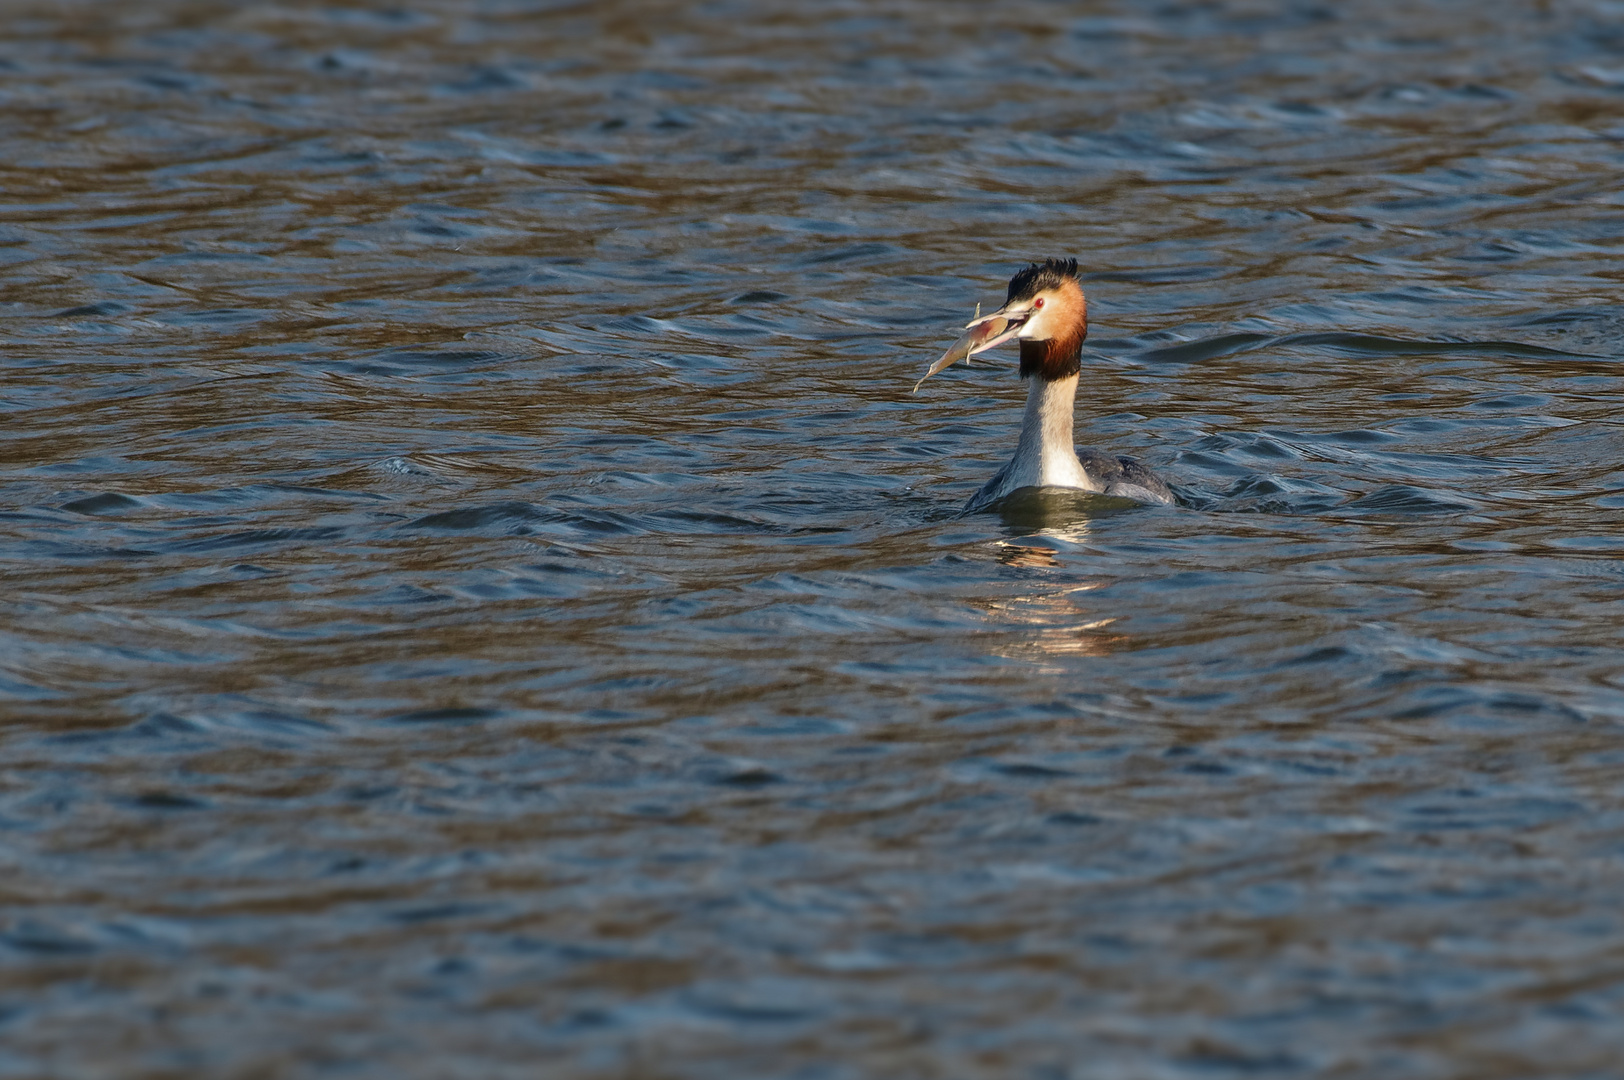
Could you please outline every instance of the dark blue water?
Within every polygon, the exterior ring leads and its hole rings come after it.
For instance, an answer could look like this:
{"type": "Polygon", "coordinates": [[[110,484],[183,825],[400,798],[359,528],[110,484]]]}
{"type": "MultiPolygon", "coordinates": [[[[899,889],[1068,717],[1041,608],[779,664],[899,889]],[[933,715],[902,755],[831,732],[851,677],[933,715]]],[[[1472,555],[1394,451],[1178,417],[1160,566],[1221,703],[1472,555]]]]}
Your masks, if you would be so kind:
{"type": "Polygon", "coordinates": [[[395,7],[163,1],[0,5],[0,1077],[1163,1078],[1610,1078],[1624,1054],[1624,561],[1624,315],[1624,23],[1616,3],[863,3],[416,3],[395,7]],[[1176,509],[1058,496],[967,518],[958,509],[1012,451],[1024,394],[1008,350],[909,388],[1024,261],[1076,255],[1094,318],[1078,405],[1079,441],[1141,456],[1178,488],[1176,509]]]}

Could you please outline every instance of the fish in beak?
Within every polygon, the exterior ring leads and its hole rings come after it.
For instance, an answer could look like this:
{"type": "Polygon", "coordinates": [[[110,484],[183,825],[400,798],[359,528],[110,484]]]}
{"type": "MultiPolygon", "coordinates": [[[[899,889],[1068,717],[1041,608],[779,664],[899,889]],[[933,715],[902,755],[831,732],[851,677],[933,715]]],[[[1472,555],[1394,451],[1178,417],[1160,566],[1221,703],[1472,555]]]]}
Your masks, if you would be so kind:
{"type": "Polygon", "coordinates": [[[915,394],[925,380],[962,358],[968,365],[971,357],[1014,338],[1032,314],[1031,298],[1008,302],[997,311],[985,316],[980,315],[978,304],[976,317],[965,327],[965,331],[943,355],[931,365],[912,390],[915,394]]]}

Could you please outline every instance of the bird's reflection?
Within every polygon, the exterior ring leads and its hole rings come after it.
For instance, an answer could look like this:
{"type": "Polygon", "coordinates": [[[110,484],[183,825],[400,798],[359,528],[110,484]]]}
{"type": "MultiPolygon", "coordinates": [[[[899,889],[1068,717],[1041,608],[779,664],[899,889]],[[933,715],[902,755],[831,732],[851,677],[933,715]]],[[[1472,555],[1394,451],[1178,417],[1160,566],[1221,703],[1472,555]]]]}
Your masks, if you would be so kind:
{"type": "Polygon", "coordinates": [[[1019,489],[997,503],[996,511],[1006,528],[1025,533],[1080,528],[1085,531],[1089,521],[1137,509],[1140,505],[1129,499],[1097,493],[1061,488],[1044,487],[1019,489]]]}
{"type": "Polygon", "coordinates": [[[1025,545],[1018,542],[998,541],[998,560],[1005,565],[1023,568],[1058,568],[1062,566],[1054,549],[1046,546],[1025,545]]]}
{"type": "Polygon", "coordinates": [[[1017,534],[995,542],[999,563],[1028,572],[1021,580],[1022,591],[982,601],[980,605],[1001,631],[1002,640],[991,648],[993,654],[1031,662],[1064,658],[1106,656],[1126,646],[1129,636],[1106,630],[1120,618],[1089,602],[1089,594],[1106,582],[1078,578],[1077,569],[1085,569],[1088,556],[1082,545],[1090,530],[1090,521],[1133,507],[1128,501],[1075,492],[1040,489],[1018,493],[1019,499],[1008,499],[998,508],[1005,525],[1017,534]]]}

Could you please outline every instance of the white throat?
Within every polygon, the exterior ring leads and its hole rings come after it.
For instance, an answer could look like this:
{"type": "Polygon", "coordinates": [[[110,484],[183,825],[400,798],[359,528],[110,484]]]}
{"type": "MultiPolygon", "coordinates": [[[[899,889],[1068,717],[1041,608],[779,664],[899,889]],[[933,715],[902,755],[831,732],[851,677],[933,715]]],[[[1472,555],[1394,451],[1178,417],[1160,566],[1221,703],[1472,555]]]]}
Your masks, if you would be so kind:
{"type": "Polygon", "coordinates": [[[1050,486],[1099,491],[1102,486],[1083,469],[1075,450],[1073,424],[1074,403],[1079,374],[1048,382],[1035,373],[1029,378],[1030,386],[1020,437],[1013,459],[1003,472],[1000,486],[1006,493],[1027,486],[1050,486]]]}

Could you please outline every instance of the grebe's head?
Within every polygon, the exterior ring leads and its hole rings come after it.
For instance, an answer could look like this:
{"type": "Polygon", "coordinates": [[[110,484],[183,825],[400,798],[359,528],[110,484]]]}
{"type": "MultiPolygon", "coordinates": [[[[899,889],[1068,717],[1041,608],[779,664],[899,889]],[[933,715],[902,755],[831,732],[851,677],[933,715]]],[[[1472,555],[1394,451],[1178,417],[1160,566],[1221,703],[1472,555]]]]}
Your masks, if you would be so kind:
{"type": "Polygon", "coordinates": [[[1073,376],[1079,372],[1081,348],[1087,334],[1087,302],[1077,278],[1076,259],[1050,259],[1028,266],[1011,277],[1007,302],[997,315],[1009,320],[1021,345],[1020,372],[1022,379],[1034,375],[1050,381],[1073,376]]]}
{"type": "Polygon", "coordinates": [[[1050,382],[1079,373],[1081,348],[1087,333],[1087,303],[1077,278],[1077,260],[1051,258],[1020,270],[1010,280],[1006,302],[998,311],[978,317],[967,325],[964,333],[915,385],[915,392],[924,380],[962,358],[967,362],[971,356],[1013,339],[1021,342],[1021,377],[1036,374],[1050,382]]]}
{"type": "Polygon", "coordinates": [[[1057,339],[1074,339],[1079,345],[1086,335],[1087,321],[1086,300],[1077,278],[1077,263],[1075,259],[1048,259],[1041,263],[1033,263],[1013,276],[1009,284],[1006,304],[990,318],[1000,317],[1009,321],[1016,337],[1024,341],[1049,341],[1057,339]]]}

